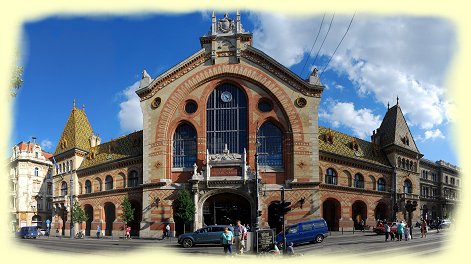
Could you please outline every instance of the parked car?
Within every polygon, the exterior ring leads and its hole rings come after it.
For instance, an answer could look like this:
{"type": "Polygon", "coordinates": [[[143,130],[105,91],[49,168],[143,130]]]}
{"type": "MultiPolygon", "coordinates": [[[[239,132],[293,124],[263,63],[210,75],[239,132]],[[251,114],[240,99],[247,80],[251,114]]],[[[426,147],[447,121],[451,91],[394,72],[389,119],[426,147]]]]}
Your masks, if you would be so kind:
{"type": "MultiPolygon", "coordinates": [[[[310,243],[308,242],[321,243],[328,234],[328,228],[327,224],[325,220],[321,218],[322,219],[311,220],[298,223],[287,227],[285,232],[286,240],[287,244],[291,243],[295,244],[310,243]]],[[[283,235],[281,231],[276,237],[276,242],[283,244],[283,235]]]]}
{"type": "Polygon", "coordinates": [[[439,228],[442,229],[449,228],[451,226],[452,222],[448,219],[444,219],[440,221],[439,228]]]}
{"type": "MultiPolygon", "coordinates": [[[[373,230],[376,234],[381,235],[379,234],[384,234],[384,226],[382,225],[377,225],[373,230]]],[[[398,222],[388,222],[388,224],[390,227],[391,232],[395,233],[397,232],[398,222]]]]}
{"type": "Polygon", "coordinates": [[[221,225],[211,225],[197,230],[193,232],[183,234],[178,237],[178,243],[184,247],[189,248],[196,244],[221,244],[221,235],[224,231],[224,228],[227,227],[232,232],[234,232],[233,227],[229,226],[221,225]]]}
{"type": "Polygon", "coordinates": [[[38,236],[46,236],[46,229],[38,229],[38,236]]]}
{"type": "Polygon", "coordinates": [[[38,236],[38,228],[35,226],[28,226],[24,227],[21,227],[17,234],[18,237],[25,238],[32,238],[36,239],[38,236]]]}

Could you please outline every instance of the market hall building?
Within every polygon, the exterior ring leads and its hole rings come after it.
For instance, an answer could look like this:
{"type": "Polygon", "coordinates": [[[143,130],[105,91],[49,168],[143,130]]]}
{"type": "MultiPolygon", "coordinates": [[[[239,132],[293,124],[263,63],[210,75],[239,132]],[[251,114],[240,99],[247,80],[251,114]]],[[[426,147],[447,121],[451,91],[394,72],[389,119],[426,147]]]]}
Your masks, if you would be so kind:
{"type": "MultiPolygon", "coordinates": [[[[281,189],[285,188],[285,199],[291,202],[291,210],[286,217],[287,224],[324,217],[332,230],[342,227],[354,228],[362,220],[372,226],[376,218],[395,218],[392,208],[395,203],[402,209],[405,202],[411,200],[419,201],[419,161],[422,156],[416,146],[398,104],[388,110],[381,126],[372,136],[371,143],[318,125],[318,108],[323,88],[315,69],[308,80],[304,80],[264,53],[252,46],[252,34],[244,30],[238,12],[235,19],[225,16],[217,20],[213,13],[211,31],[200,39],[201,49],[153,80],[144,70],[137,94],[140,98],[143,117],[143,130],[103,143],[94,131],[86,116],[84,108],[80,109],[74,105],[54,155],[59,167],[54,170],[54,212],[53,227],[67,235],[70,224],[70,189],[89,217],[84,226],[87,235],[93,235],[99,225],[107,236],[121,236],[123,226],[121,202],[127,195],[135,209],[135,218],[131,225],[133,235],[143,237],[160,237],[166,224],[181,234],[183,225],[174,216],[174,201],[179,190],[188,189],[197,208],[191,229],[201,228],[205,225],[233,223],[236,219],[253,226],[260,214],[260,228],[280,228],[279,216],[275,204],[280,201],[281,189]]],[[[404,219],[400,209],[397,217],[404,219]]],[[[416,211],[414,219],[419,217],[416,211]]]]}

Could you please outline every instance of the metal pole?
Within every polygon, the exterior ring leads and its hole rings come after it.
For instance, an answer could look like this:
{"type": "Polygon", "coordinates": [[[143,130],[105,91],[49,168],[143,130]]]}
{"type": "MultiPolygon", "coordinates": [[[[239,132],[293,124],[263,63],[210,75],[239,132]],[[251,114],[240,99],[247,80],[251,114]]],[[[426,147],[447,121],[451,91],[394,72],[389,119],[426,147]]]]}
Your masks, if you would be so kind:
{"type": "Polygon", "coordinates": [[[282,187],[281,192],[281,204],[283,205],[281,213],[282,219],[282,225],[283,243],[283,252],[286,252],[286,241],[285,224],[285,218],[284,216],[285,214],[283,210],[284,210],[284,205],[285,201],[284,198],[284,194],[285,190],[284,187],[282,187]]]}
{"type": "Polygon", "coordinates": [[[259,154],[258,153],[258,144],[259,146],[258,137],[258,124],[257,122],[256,140],[255,159],[255,195],[256,193],[255,205],[256,221],[254,227],[255,230],[259,230],[260,228],[260,219],[261,221],[259,214],[259,177],[258,158],[259,154]]]}
{"type": "Polygon", "coordinates": [[[72,214],[73,214],[73,194],[74,196],[73,187],[73,182],[74,184],[72,170],[70,170],[70,206],[69,205],[70,211],[70,239],[74,239],[74,226],[72,214]]]}

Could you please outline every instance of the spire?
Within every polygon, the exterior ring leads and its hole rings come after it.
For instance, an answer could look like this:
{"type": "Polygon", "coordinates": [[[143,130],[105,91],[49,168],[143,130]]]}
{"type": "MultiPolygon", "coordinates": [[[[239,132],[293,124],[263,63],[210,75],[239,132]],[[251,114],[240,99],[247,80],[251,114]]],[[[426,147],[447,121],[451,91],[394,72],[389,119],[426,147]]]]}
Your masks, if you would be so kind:
{"type": "Polygon", "coordinates": [[[397,106],[399,106],[399,97],[397,95],[397,106]]]}
{"type": "Polygon", "coordinates": [[[212,22],[211,31],[211,35],[216,35],[217,31],[216,18],[215,12],[213,9],[212,16],[212,22]]]}
{"type": "Polygon", "coordinates": [[[388,100],[387,107],[389,111],[390,108],[390,104],[388,100]]]}
{"type": "Polygon", "coordinates": [[[76,99],[73,99],[73,108],[76,108],[76,99]]]}

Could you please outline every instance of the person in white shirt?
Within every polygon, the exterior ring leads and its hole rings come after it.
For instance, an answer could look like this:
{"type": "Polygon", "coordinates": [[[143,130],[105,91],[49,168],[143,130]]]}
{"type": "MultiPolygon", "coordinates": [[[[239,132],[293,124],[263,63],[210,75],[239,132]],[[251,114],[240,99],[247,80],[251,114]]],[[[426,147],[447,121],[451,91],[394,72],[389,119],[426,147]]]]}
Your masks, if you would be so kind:
{"type": "Polygon", "coordinates": [[[234,229],[235,244],[236,248],[238,254],[243,254],[243,252],[245,248],[245,242],[247,238],[247,229],[242,225],[241,224],[240,220],[236,220],[236,225],[234,229]]]}

